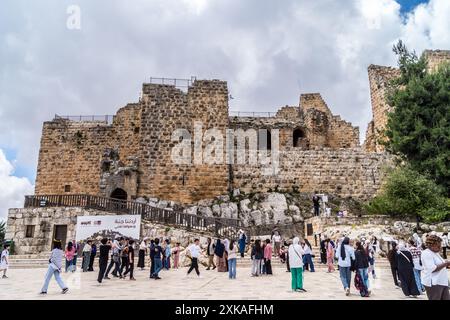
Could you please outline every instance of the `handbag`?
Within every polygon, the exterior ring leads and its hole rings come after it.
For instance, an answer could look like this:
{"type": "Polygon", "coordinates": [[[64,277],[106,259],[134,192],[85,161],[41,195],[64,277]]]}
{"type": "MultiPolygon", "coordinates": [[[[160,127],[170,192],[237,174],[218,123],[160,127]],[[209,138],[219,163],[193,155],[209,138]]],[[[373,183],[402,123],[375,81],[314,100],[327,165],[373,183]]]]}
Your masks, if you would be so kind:
{"type": "Polygon", "coordinates": [[[356,271],[356,260],[350,257],[351,263],[350,267],[350,271],[356,271]]]}

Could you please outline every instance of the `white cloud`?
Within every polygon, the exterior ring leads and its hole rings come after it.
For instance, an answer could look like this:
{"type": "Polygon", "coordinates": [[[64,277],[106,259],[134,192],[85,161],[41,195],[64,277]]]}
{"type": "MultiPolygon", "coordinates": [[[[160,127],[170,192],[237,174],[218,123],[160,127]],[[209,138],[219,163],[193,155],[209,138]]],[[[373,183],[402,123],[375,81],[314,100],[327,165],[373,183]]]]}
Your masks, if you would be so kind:
{"type": "Polygon", "coordinates": [[[24,195],[31,194],[34,192],[34,187],[27,178],[21,178],[14,176],[14,166],[6,157],[3,151],[0,148],[0,219],[6,219],[7,215],[8,209],[11,208],[23,207],[24,199],[24,195]]]}
{"type": "Polygon", "coordinates": [[[21,166],[36,168],[42,122],[49,120],[56,114],[112,114],[128,102],[137,101],[142,83],[151,76],[214,78],[227,80],[234,99],[230,102],[232,109],[246,111],[274,111],[284,104],[297,105],[300,92],[321,92],[333,112],[359,126],[362,138],[371,115],[367,70],[369,64],[395,65],[395,58],[391,50],[393,43],[402,38],[410,48],[420,52],[425,49],[450,49],[450,0],[432,0],[427,4],[418,6],[404,21],[400,14],[400,6],[393,0],[287,0],[283,1],[239,0],[192,1],[162,0],[135,0],[127,2],[116,0],[76,0],[81,10],[81,30],[68,30],[66,26],[67,14],[65,9],[74,2],[46,0],[31,2],[27,0],[3,0],[0,15],[0,126],[0,145],[18,150],[17,159],[21,166]]]}

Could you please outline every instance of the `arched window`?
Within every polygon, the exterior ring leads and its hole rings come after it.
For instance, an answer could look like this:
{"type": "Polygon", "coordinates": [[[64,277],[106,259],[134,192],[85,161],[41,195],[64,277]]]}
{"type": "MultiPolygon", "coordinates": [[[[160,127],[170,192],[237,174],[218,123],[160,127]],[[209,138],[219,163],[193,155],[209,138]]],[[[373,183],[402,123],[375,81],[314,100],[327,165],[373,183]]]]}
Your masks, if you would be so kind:
{"type": "Polygon", "coordinates": [[[127,192],[124,190],[120,188],[117,188],[112,192],[110,197],[115,199],[122,200],[127,200],[127,192]]]}
{"type": "Polygon", "coordinates": [[[303,130],[299,128],[298,128],[293,131],[293,147],[303,147],[304,145],[303,141],[305,137],[305,135],[303,130]]]}

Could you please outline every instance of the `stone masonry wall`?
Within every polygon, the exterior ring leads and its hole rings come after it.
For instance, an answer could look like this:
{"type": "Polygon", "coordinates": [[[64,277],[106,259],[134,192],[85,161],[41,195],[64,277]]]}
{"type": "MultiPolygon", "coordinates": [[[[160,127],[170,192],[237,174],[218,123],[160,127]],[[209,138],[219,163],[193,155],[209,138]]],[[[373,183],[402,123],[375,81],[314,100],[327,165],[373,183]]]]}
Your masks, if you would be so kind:
{"type": "MultiPolygon", "coordinates": [[[[55,225],[67,225],[67,230],[66,243],[76,238],[76,228],[77,216],[115,215],[107,212],[75,207],[60,207],[58,208],[36,208],[14,209],[9,209],[6,238],[14,241],[15,249],[15,254],[22,255],[26,255],[30,254],[37,255],[40,253],[47,255],[51,248],[55,225]],[[26,238],[26,229],[29,224],[35,228],[33,237],[26,238]]],[[[141,226],[141,239],[145,237],[150,237],[170,238],[173,242],[180,241],[184,247],[193,242],[193,239],[198,237],[206,243],[206,237],[212,236],[212,233],[197,231],[190,231],[172,226],[163,225],[146,221],[142,221],[141,226]]]]}
{"type": "Polygon", "coordinates": [[[280,152],[279,165],[280,170],[278,174],[273,176],[264,176],[260,166],[233,166],[233,187],[248,192],[274,190],[278,188],[282,190],[291,190],[294,186],[302,192],[322,192],[335,195],[343,198],[350,197],[360,200],[370,199],[380,187],[384,175],[383,167],[392,165],[392,157],[384,153],[367,153],[358,149],[346,149],[334,150],[330,149],[295,151],[291,149],[280,152]]]}
{"type": "Polygon", "coordinates": [[[427,60],[428,64],[428,71],[431,72],[435,71],[438,67],[440,65],[445,62],[450,62],[450,50],[426,50],[422,53],[427,60]]]}
{"type": "Polygon", "coordinates": [[[66,193],[65,186],[70,186],[68,193],[79,193],[98,194],[100,181],[102,159],[106,148],[118,148],[121,159],[125,164],[128,157],[135,156],[140,148],[139,142],[140,110],[139,105],[129,105],[119,110],[111,125],[101,121],[83,122],[78,122],[59,119],[44,123],[41,141],[35,190],[35,194],[59,194],[66,193]]]}
{"type": "MultiPolygon", "coordinates": [[[[379,142],[384,139],[382,132],[384,131],[387,123],[387,116],[391,109],[386,100],[386,95],[391,85],[391,81],[400,75],[400,70],[397,68],[374,65],[370,65],[368,68],[368,72],[370,89],[372,110],[373,118],[367,128],[365,141],[363,147],[367,152],[382,152],[385,148],[379,142]]],[[[428,65],[427,72],[433,72],[444,62],[450,62],[450,50],[425,50],[422,55],[427,59],[428,65]]]]}
{"type": "Polygon", "coordinates": [[[115,138],[112,128],[105,123],[99,122],[82,123],[63,120],[57,120],[44,123],[40,149],[35,191],[36,194],[61,194],[65,193],[65,185],[70,186],[70,193],[88,193],[97,194],[99,188],[100,166],[104,148],[110,147],[114,144],[115,138]]]}
{"type": "Polygon", "coordinates": [[[373,119],[373,131],[374,135],[371,140],[371,144],[366,143],[364,147],[366,151],[375,152],[383,152],[385,147],[379,144],[379,140],[383,138],[382,133],[387,123],[387,115],[391,109],[386,100],[386,95],[390,87],[390,82],[395,78],[399,76],[400,72],[398,69],[389,67],[370,65],[368,69],[371,100],[373,119]]]}
{"type": "MultiPolygon", "coordinates": [[[[176,144],[172,139],[172,133],[177,129],[187,129],[192,137],[191,148],[191,161],[194,161],[194,124],[197,120],[202,123],[203,131],[212,128],[217,128],[225,137],[225,130],[228,126],[228,92],[226,82],[215,80],[213,81],[197,81],[189,89],[187,94],[172,86],[144,84],[142,101],[141,156],[141,182],[139,188],[139,195],[150,195],[170,200],[175,200],[185,203],[195,201],[215,195],[226,193],[228,189],[228,167],[225,163],[219,164],[201,164],[193,166],[173,163],[171,156],[172,147],[176,144]]],[[[203,142],[202,151],[207,143],[203,142]]]]}

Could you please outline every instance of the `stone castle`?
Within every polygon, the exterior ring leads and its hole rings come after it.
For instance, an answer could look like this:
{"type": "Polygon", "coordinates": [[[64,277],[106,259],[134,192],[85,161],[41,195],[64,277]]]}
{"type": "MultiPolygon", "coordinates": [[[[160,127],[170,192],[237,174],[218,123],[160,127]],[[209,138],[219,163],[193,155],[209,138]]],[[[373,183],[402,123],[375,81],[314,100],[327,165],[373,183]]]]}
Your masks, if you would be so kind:
{"type": "MultiPolygon", "coordinates": [[[[76,121],[72,118],[59,117],[44,123],[40,149],[35,191],[37,195],[52,194],[88,194],[132,200],[141,197],[154,197],[176,201],[186,204],[224,194],[236,188],[247,192],[279,189],[329,193],[338,196],[366,200],[373,196],[380,186],[383,166],[390,163],[390,158],[378,142],[387,120],[387,114],[390,109],[385,98],[391,79],[399,75],[399,69],[372,65],[368,69],[373,117],[368,126],[365,144],[361,147],[359,141],[359,129],[332,113],[319,93],[300,94],[299,105],[282,107],[274,115],[256,114],[245,116],[229,114],[229,94],[226,81],[216,80],[201,80],[189,81],[186,93],[175,85],[144,83],[139,102],[129,104],[118,110],[111,123],[106,120],[76,121]],[[227,129],[252,129],[268,132],[258,139],[267,139],[266,144],[270,154],[272,130],[279,129],[279,174],[268,176],[263,173],[263,166],[221,163],[215,164],[175,164],[171,159],[172,149],[177,141],[172,138],[174,130],[182,128],[192,133],[196,131],[195,122],[201,122],[203,129],[214,128],[225,134],[227,129]]],[[[428,59],[430,71],[442,62],[449,59],[449,51],[427,51],[423,52],[428,59]]],[[[204,141],[200,150],[206,150],[209,141],[204,141]]]]}
{"type": "MultiPolygon", "coordinates": [[[[272,116],[234,116],[229,114],[228,105],[229,96],[226,82],[217,80],[197,80],[190,85],[186,93],[172,85],[144,84],[141,97],[138,103],[129,104],[118,111],[110,125],[105,121],[76,121],[57,117],[52,121],[44,123],[36,181],[36,194],[89,194],[131,200],[140,197],[154,197],[188,203],[228,193],[232,189],[238,188],[243,191],[279,189],[312,192],[316,191],[336,194],[345,197],[366,198],[376,191],[380,183],[380,169],[388,157],[384,154],[367,154],[360,148],[358,128],[334,115],[318,93],[300,95],[299,106],[285,106],[272,116]],[[279,129],[279,174],[271,176],[263,175],[263,165],[256,166],[233,164],[204,164],[186,165],[174,164],[171,159],[171,151],[175,144],[171,136],[176,129],[183,128],[193,133],[195,121],[201,121],[203,128],[216,128],[223,132],[227,129],[250,129],[267,130],[267,149],[271,149],[271,130],[279,129]]],[[[206,149],[206,141],[201,148],[206,149]]]]}
{"type": "MultiPolygon", "coordinates": [[[[188,219],[213,217],[215,227],[231,230],[219,220],[227,217],[237,220],[246,227],[255,226],[265,229],[280,222],[297,234],[299,229],[303,231],[304,219],[310,215],[311,206],[309,193],[320,192],[338,200],[329,204],[340,210],[342,202],[358,204],[373,197],[382,184],[385,166],[393,166],[393,157],[387,153],[379,142],[390,108],[385,98],[391,80],[399,74],[398,69],[371,65],[368,69],[373,116],[367,130],[365,143],[360,147],[358,128],[334,115],[319,93],[300,94],[299,105],[281,107],[276,113],[229,113],[229,94],[226,82],[217,80],[190,80],[185,91],[174,84],[144,83],[139,102],[125,105],[112,117],[81,117],[58,116],[43,125],[35,192],[36,198],[23,209],[9,209],[6,239],[13,239],[19,255],[50,251],[52,238],[67,240],[75,238],[77,216],[115,214],[123,209],[128,213],[146,202],[161,218],[163,209],[168,216],[174,216],[173,208],[182,204],[188,219]],[[173,133],[179,128],[195,134],[199,129],[197,123],[202,123],[201,136],[206,129],[213,128],[224,134],[231,129],[245,131],[258,130],[258,136],[248,136],[248,140],[257,139],[259,153],[274,154],[278,148],[278,173],[267,175],[267,164],[263,162],[255,164],[224,163],[176,164],[171,158],[173,147],[182,139],[173,133]],[[115,201],[103,197],[137,201],[124,208],[115,201]],[[231,202],[228,194],[235,194],[238,188],[238,197],[231,202]],[[106,211],[104,202],[114,206],[114,210],[106,211]],[[301,191],[284,195],[276,191],[301,191]],[[80,197],[89,201],[70,202],[80,197]],[[53,203],[47,207],[47,200],[53,203]]],[[[430,71],[434,70],[441,62],[450,60],[450,51],[425,51],[430,71]]],[[[208,150],[209,142],[206,133],[200,143],[189,140],[191,152],[208,150]]],[[[313,236],[316,226],[307,224],[306,236],[313,236]]],[[[152,228],[142,225],[141,235],[149,235],[152,228]]],[[[238,144],[233,135],[232,144],[238,144]]]]}

